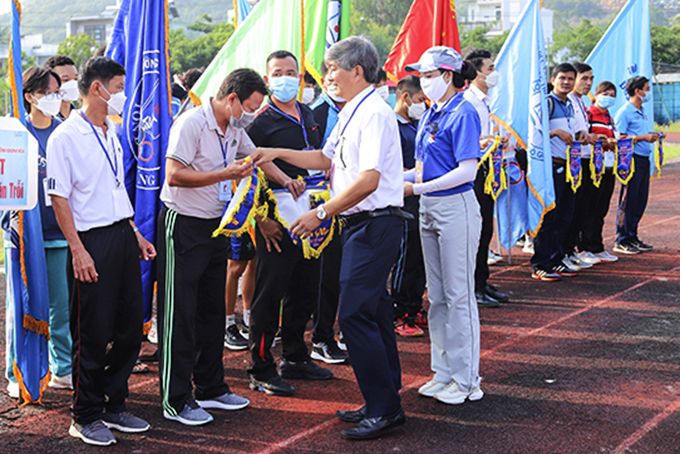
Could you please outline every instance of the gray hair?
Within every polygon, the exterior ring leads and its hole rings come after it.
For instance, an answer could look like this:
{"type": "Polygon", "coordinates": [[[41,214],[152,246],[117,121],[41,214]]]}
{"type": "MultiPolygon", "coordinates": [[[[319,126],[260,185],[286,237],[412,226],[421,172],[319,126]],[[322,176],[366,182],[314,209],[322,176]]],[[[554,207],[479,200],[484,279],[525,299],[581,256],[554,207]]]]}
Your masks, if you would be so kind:
{"type": "Polygon", "coordinates": [[[363,70],[365,80],[370,84],[378,83],[378,73],[380,66],[378,53],[376,49],[369,39],[364,36],[350,36],[334,44],[326,51],[325,60],[334,62],[344,70],[349,71],[359,65],[363,70]]]}

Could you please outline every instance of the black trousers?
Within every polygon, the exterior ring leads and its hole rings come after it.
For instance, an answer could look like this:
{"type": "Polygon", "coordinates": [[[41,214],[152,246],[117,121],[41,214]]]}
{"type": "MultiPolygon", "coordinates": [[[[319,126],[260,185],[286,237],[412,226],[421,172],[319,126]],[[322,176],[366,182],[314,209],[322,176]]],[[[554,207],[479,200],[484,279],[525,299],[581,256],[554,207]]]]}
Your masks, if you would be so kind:
{"type": "Polygon", "coordinates": [[[318,304],[314,316],[315,322],[312,340],[315,343],[324,342],[328,344],[335,342],[335,338],[334,325],[336,320],[340,296],[340,288],[339,279],[342,256],[342,241],[340,233],[336,233],[336,235],[327,246],[322,253],[320,260],[320,275],[318,304]]]}
{"type": "Polygon", "coordinates": [[[399,255],[392,272],[391,287],[391,295],[394,305],[393,312],[395,320],[404,316],[415,316],[422,308],[422,299],[426,284],[425,270],[419,231],[419,196],[412,196],[404,198],[404,210],[413,215],[414,219],[404,221],[404,229],[401,241],[399,255]]]}
{"type": "Polygon", "coordinates": [[[387,292],[386,285],[389,272],[397,257],[404,220],[393,216],[384,216],[365,221],[343,230],[343,258],[340,277],[341,297],[339,320],[355,376],[366,404],[366,417],[377,417],[393,414],[400,408],[401,402],[398,391],[401,387],[401,372],[392,316],[391,299],[387,292]]]}
{"type": "Polygon", "coordinates": [[[586,220],[594,216],[594,200],[597,189],[594,185],[590,173],[590,158],[581,158],[582,173],[581,184],[574,196],[574,210],[572,219],[563,244],[563,249],[566,254],[572,254],[580,242],[582,233],[586,220]]]}
{"type": "Polygon", "coordinates": [[[126,411],[125,399],[129,396],[127,382],[138,356],[142,338],[142,289],[138,242],[128,220],[122,220],[108,227],[96,228],[78,234],[81,241],[93,260],[99,277],[96,283],[86,283],[75,280],[72,264],[72,256],[69,250],[67,273],[70,297],[70,327],[72,338],[72,355],[74,396],[72,410],[75,421],[84,425],[100,419],[103,411],[117,413],[126,411]]]}
{"type": "Polygon", "coordinates": [[[589,206],[589,216],[583,217],[581,226],[580,235],[577,246],[580,251],[587,251],[593,253],[599,253],[604,251],[603,237],[602,235],[604,224],[609,208],[611,199],[614,189],[616,179],[612,168],[606,168],[598,189],[593,185],[588,192],[591,202],[589,206]]]}
{"type": "Polygon", "coordinates": [[[486,163],[478,169],[474,185],[474,190],[480,207],[480,211],[482,218],[482,227],[476,260],[475,279],[475,289],[478,291],[483,291],[487,284],[489,276],[488,255],[489,247],[493,234],[494,201],[492,197],[484,192],[484,184],[488,172],[486,163]]]}
{"type": "Polygon", "coordinates": [[[563,246],[567,231],[571,224],[574,208],[574,192],[566,181],[565,174],[566,169],[564,164],[553,164],[553,180],[555,195],[555,208],[545,214],[542,225],[534,240],[534,254],[531,259],[531,265],[547,271],[560,264],[565,254],[563,246]]]}
{"type": "Polygon", "coordinates": [[[635,171],[628,184],[622,186],[619,201],[619,205],[617,213],[617,243],[622,244],[627,244],[635,240],[639,240],[638,235],[638,226],[646,208],[648,200],[650,179],[650,158],[634,154],[633,156],[635,171]]]}
{"type": "Polygon", "coordinates": [[[212,232],[218,227],[220,219],[203,219],[181,215],[164,206],[159,216],[157,234],[158,261],[157,266],[157,302],[160,362],[159,369],[161,397],[163,409],[172,415],[181,412],[186,402],[192,398],[192,389],[197,400],[215,398],[230,391],[224,380],[224,370],[222,360],[225,324],[225,289],[228,240],[221,236],[213,239],[212,232]]]}
{"type": "Polygon", "coordinates": [[[284,358],[293,362],[309,360],[309,353],[304,338],[305,328],[318,301],[318,293],[320,264],[318,259],[305,260],[301,247],[295,246],[286,231],[279,244],[281,249],[280,253],[273,248],[268,252],[260,229],[256,228],[257,257],[256,284],[251,310],[250,331],[250,346],[252,363],[247,372],[257,379],[264,380],[271,378],[276,373],[276,366],[270,348],[279,324],[279,310],[283,299],[283,316],[281,326],[281,333],[284,358]]]}

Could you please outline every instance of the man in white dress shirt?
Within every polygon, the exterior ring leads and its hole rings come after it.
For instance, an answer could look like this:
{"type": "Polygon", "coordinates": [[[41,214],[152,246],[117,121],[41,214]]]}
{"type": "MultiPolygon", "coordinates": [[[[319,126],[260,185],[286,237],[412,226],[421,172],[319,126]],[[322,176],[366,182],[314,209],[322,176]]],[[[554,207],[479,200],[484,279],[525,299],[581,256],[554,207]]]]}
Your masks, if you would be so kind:
{"type": "Polygon", "coordinates": [[[335,93],[347,101],[322,151],[256,150],[256,164],[279,158],[304,169],[331,170],[332,199],[301,216],[292,226],[292,232],[299,237],[307,235],[329,216],[340,215],[343,225],[343,258],[340,275],[341,295],[339,322],[346,341],[352,366],[366,404],[356,411],[336,412],[342,420],[359,424],[342,432],[344,436],[354,439],[367,439],[379,437],[387,431],[405,423],[405,417],[398,392],[401,386],[401,373],[392,316],[392,303],[386,289],[386,283],[390,270],[398,255],[403,226],[403,164],[397,122],[393,112],[372,86],[378,79],[379,59],[376,49],[366,38],[353,36],[334,44],[326,53],[329,83],[335,87],[335,93]]]}
{"type": "Polygon", "coordinates": [[[47,147],[47,187],[58,223],[69,245],[70,319],[71,330],[74,398],[72,407],[73,421],[68,434],[93,445],[105,446],[117,442],[109,428],[125,432],[142,432],[149,429],[149,424],[127,412],[125,402],[128,392],[127,381],[137,358],[142,340],[142,295],[140,259],[151,260],[157,255],[154,246],[143,238],[132,221],[133,209],[126,191],[122,148],[116,136],[113,124],[107,115],[120,115],[125,101],[124,89],[125,71],[121,65],[105,57],[89,59],[82,67],[78,85],[83,103],[81,110],[72,112],[68,119],[50,136],[47,147]]]}
{"type": "MultiPolygon", "coordinates": [[[[488,160],[479,165],[474,187],[476,196],[479,203],[482,217],[482,228],[477,255],[475,275],[475,292],[479,307],[497,307],[499,302],[509,302],[508,295],[500,292],[492,285],[488,284],[489,270],[487,261],[490,241],[493,235],[494,199],[484,191],[485,181],[489,171],[488,160]]],[[[483,151],[494,142],[494,126],[489,107],[491,100],[488,90],[497,85],[499,75],[496,70],[489,51],[482,49],[475,49],[467,55],[465,59],[474,65],[477,71],[477,77],[471,82],[470,87],[464,94],[465,99],[474,106],[480,117],[481,129],[480,146],[483,151]]]]}

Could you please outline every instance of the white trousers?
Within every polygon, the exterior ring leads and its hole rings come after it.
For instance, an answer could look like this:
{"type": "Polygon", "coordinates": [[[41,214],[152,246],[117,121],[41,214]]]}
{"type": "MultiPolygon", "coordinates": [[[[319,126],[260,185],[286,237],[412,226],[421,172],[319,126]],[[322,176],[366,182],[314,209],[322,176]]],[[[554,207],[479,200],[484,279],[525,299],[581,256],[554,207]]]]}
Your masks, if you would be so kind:
{"type": "Polygon", "coordinates": [[[482,223],[479,206],[474,191],[470,190],[463,193],[442,197],[428,196],[421,197],[420,212],[420,228],[427,280],[428,295],[431,305],[428,315],[431,344],[431,365],[436,382],[447,383],[454,379],[462,391],[468,392],[477,387],[481,380],[479,373],[480,347],[480,323],[475,291],[475,274],[476,258],[482,223]]]}

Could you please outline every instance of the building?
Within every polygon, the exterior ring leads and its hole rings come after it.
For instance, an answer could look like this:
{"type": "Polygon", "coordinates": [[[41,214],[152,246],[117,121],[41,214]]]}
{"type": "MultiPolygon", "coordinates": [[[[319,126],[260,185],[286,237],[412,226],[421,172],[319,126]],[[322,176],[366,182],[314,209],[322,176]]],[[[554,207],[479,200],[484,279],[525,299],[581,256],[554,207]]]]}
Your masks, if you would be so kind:
{"type": "MultiPolygon", "coordinates": [[[[21,47],[25,58],[35,58],[36,65],[43,65],[49,58],[57,53],[58,45],[56,44],[47,44],[43,43],[43,34],[34,34],[32,35],[25,35],[21,37],[21,47]]],[[[6,69],[9,55],[9,45],[5,44],[0,45],[0,69],[6,69]]]]}
{"type": "MultiPolygon", "coordinates": [[[[469,30],[480,26],[489,28],[487,35],[488,37],[497,36],[510,29],[514,26],[528,0],[462,0],[456,3],[457,16],[460,27],[464,30],[469,30]]],[[[544,34],[548,43],[552,41],[553,29],[553,11],[544,8],[541,12],[543,21],[544,34]]]]}
{"type": "Polygon", "coordinates": [[[94,38],[97,44],[101,45],[106,43],[110,37],[115,23],[116,16],[122,0],[116,0],[116,4],[107,6],[102,13],[95,15],[72,16],[66,26],[66,33],[67,37],[72,35],[85,34],[94,38]]]}

